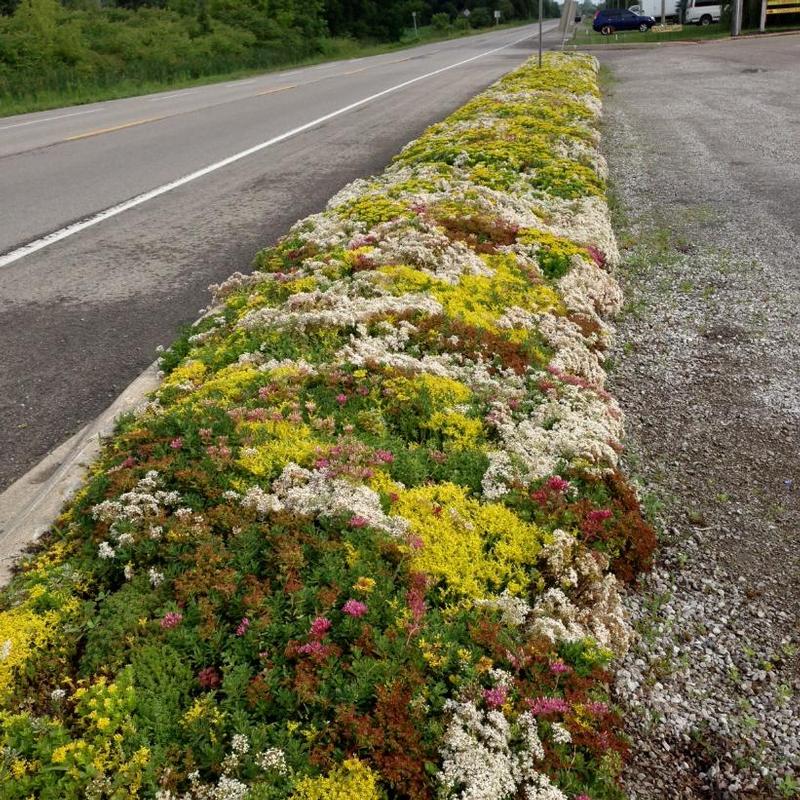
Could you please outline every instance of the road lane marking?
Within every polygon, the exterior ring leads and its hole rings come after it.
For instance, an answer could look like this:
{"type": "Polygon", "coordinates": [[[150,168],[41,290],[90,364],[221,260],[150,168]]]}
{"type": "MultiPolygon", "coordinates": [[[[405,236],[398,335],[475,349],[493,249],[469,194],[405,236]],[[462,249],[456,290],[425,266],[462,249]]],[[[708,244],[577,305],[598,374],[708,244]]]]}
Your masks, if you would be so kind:
{"type": "Polygon", "coordinates": [[[14,128],[31,125],[44,122],[93,113],[94,113],[102,109],[97,108],[91,109],[74,112],[47,117],[8,125],[0,126],[0,130],[4,130],[14,128]]]}
{"type": "Polygon", "coordinates": [[[165,119],[165,116],[152,117],[133,121],[109,127],[98,129],[68,137],[60,141],[69,142],[96,136],[120,130],[143,125],[148,123],[165,119]]]}
{"type": "Polygon", "coordinates": [[[74,235],[95,225],[232,164],[272,146],[311,129],[360,107],[419,82],[501,51],[532,38],[534,34],[530,34],[495,48],[405,81],[356,101],[228,157],[99,212],[85,219],[62,228],[0,256],[0,267],[5,267],[31,254],[74,235]]]}
{"type": "Polygon", "coordinates": [[[149,102],[154,102],[179,97],[190,94],[195,93],[199,91],[199,89],[191,89],[189,90],[184,90],[165,95],[159,95],[159,96],[144,98],[149,102]]]}
{"type": "Polygon", "coordinates": [[[370,67],[363,67],[358,69],[352,70],[334,75],[329,77],[336,77],[350,75],[362,72],[368,69],[370,67]]]}
{"type": "Polygon", "coordinates": [[[297,88],[297,84],[292,84],[273,88],[258,92],[253,96],[262,96],[276,93],[295,88],[297,88]]]}

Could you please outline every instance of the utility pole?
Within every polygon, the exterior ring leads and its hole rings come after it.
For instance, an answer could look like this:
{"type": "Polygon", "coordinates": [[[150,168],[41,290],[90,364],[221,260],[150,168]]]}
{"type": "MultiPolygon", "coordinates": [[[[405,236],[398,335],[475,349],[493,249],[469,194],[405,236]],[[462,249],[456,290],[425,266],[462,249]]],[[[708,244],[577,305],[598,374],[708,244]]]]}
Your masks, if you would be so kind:
{"type": "Polygon", "coordinates": [[[661,0],[661,22],[662,26],[665,25],[665,20],[666,16],[665,12],[666,8],[666,0],[661,0]]]}
{"type": "Polygon", "coordinates": [[[543,0],[539,0],[538,7],[538,66],[541,70],[542,64],[542,38],[543,34],[542,30],[543,20],[543,0]]]}
{"type": "Polygon", "coordinates": [[[742,13],[743,5],[742,0],[733,0],[732,8],[731,27],[731,36],[737,37],[741,34],[742,13]]]}

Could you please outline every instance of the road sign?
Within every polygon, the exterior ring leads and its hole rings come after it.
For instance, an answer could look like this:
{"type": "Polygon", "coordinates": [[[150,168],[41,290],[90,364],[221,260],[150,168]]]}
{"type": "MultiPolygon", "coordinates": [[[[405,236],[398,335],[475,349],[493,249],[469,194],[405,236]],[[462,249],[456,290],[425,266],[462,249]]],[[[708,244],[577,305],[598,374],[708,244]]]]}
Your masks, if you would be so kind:
{"type": "Polygon", "coordinates": [[[797,0],[767,0],[767,7],[766,14],[768,15],[794,13],[800,13],[800,2],[797,0]]]}

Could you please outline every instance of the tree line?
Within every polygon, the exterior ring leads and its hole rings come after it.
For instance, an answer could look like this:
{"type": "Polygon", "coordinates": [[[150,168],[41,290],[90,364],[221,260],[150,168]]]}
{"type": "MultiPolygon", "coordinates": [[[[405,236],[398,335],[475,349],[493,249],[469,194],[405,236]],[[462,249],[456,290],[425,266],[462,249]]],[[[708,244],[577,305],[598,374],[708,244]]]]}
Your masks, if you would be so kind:
{"type": "MultiPolygon", "coordinates": [[[[354,55],[365,42],[394,42],[411,37],[415,16],[419,35],[487,27],[495,23],[495,11],[500,11],[500,21],[526,20],[538,13],[538,0],[0,0],[0,101],[46,93],[67,95],[77,87],[111,88],[126,82],[136,84],[159,84],[246,69],[267,68],[318,57],[354,55]]],[[[555,0],[544,0],[545,16],[558,16],[559,8],[555,0]]]]}

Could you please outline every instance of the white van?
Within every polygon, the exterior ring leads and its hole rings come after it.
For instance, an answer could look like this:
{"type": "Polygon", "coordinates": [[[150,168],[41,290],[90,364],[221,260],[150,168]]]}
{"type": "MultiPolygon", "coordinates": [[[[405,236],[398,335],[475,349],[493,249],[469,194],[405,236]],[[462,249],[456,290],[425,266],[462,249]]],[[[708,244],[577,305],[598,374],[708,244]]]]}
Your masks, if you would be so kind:
{"type": "Polygon", "coordinates": [[[721,6],[719,0],[688,0],[684,20],[684,24],[694,24],[707,25],[713,22],[719,22],[721,15],[721,6]]]}
{"type": "MultiPolygon", "coordinates": [[[[662,0],[640,0],[637,5],[628,7],[630,10],[641,15],[652,16],[659,22],[661,21],[662,0]]],[[[679,14],[678,7],[678,0],[665,0],[664,5],[665,17],[670,20],[677,19],[679,14]]]]}

